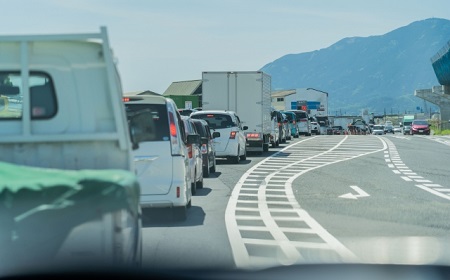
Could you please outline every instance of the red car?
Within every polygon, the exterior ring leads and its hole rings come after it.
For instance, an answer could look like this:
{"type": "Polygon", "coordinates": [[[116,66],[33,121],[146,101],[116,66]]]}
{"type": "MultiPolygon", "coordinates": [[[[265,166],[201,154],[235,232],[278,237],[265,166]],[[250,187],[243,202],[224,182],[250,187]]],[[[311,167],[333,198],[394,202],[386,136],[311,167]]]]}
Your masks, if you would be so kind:
{"type": "Polygon", "coordinates": [[[410,134],[412,135],[417,134],[421,134],[430,135],[430,126],[427,120],[414,120],[411,125],[410,134]]]}

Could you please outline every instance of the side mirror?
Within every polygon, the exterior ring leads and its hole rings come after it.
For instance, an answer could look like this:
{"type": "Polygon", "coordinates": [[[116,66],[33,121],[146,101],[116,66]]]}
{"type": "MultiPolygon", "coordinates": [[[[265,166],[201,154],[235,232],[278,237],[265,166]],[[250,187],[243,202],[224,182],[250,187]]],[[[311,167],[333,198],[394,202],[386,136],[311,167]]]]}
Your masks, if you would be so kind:
{"type": "Polygon", "coordinates": [[[243,126],[243,130],[247,130],[248,128],[248,126],[243,126]]]}
{"type": "Polygon", "coordinates": [[[191,134],[193,135],[188,135],[187,138],[187,144],[195,144],[200,145],[201,141],[200,136],[197,134],[191,134]]]}
{"type": "Polygon", "coordinates": [[[220,137],[220,132],[213,132],[212,136],[213,138],[217,138],[220,137]]]}

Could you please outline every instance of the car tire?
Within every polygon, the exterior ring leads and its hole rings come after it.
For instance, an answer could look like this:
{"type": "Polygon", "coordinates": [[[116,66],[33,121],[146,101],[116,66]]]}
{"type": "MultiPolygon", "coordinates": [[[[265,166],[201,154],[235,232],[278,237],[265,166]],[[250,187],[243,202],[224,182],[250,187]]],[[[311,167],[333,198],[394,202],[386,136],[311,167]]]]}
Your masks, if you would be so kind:
{"type": "Polygon", "coordinates": [[[271,146],[272,148],[276,148],[276,142],[272,142],[271,146]]]}
{"type": "Polygon", "coordinates": [[[240,157],[239,152],[240,148],[238,147],[237,155],[236,156],[232,156],[229,158],[232,163],[234,164],[238,164],[240,160],[240,157]]]}
{"type": "Polygon", "coordinates": [[[210,167],[210,173],[215,173],[216,171],[216,160],[214,157],[213,166],[210,167]]]}
{"type": "Polygon", "coordinates": [[[269,150],[269,144],[267,143],[265,144],[263,144],[263,152],[268,152],[269,150]]]}
{"type": "Polygon", "coordinates": [[[203,187],[203,175],[200,180],[196,182],[196,188],[198,189],[202,189],[203,187]]]}
{"type": "Polygon", "coordinates": [[[176,207],[172,208],[173,218],[177,221],[185,221],[187,218],[187,207],[185,206],[178,206],[180,207],[176,207]]]}
{"type": "Polygon", "coordinates": [[[244,155],[240,156],[240,160],[246,160],[247,159],[246,150],[245,148],[244,153],[244,155]]]}
{"type": "Polygon", "coordinates": [[[207,159],[207,166],[203,168],[203,177],[209,178],[208,177],[210,176],[210,172],[209,159],[207,159]]]}
{"type": "MultiPolygon", "coordinates": [[[[191,191],[192,195],[195,195],[197,191],[197,182],[195,181],[192,183],[191,184],[191,191]]],[[[196,179],[196,175],[194,178],[194,180],[196,179]]]]}

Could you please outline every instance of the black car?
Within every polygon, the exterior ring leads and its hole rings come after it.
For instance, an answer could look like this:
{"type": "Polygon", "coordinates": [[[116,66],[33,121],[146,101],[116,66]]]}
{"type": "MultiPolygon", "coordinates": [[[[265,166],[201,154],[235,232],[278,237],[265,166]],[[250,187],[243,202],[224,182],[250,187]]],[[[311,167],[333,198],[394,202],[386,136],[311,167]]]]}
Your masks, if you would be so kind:
{"type": "Polygon", "coordinates": [[[207,121],[200,119],[192,119],[199,135],[200,135],[201,139],[201,147],[203,171],[203,177],[209,177],[210,173],[214,173],[216,170],[216,165],[215,150],[212,142],[214,138],[220,137],[220,132],[214,132],[212,135],[209,127],[207,121]]]}
{"type": "Polygon", "coordinates": [[[386,133],[390,133],[394,134],[395,133],[394,128],[392,125],[388,124],[384,126],[384,131],[386,135],[386,133]]]}

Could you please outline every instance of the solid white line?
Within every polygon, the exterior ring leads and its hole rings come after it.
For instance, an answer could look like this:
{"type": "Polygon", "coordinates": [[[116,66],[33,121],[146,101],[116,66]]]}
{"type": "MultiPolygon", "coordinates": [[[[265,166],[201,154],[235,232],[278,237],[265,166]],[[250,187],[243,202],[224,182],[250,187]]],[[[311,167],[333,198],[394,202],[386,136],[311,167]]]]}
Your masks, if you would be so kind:
{"type": "Polygon", "coordinates": [[[450,200],[450,196],[443,194],[435,190],[429,188],[422,185],[415,185],[418,187],[433,194],[445,199],[450,200]]]}

